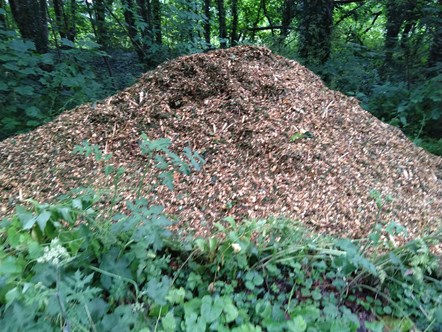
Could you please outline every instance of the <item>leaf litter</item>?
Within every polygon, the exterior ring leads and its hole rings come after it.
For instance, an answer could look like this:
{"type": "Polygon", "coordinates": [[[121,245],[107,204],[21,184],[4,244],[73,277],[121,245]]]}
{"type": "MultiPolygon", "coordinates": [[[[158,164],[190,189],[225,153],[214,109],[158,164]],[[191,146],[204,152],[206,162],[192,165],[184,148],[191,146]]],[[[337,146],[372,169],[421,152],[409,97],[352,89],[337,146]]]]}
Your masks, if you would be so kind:
{"type": "MultiPolygon", "coordinates": [[[[377,207],[370,195],[371,190],[393,197],[393,201],[385,205],[380,218],[385,221],[394,221],[405,226],[412,237],[437,230],[442,221],[442,159],[415,146],[397,129],[378,120],[360,107],[358,100],[328,89],[317,76],[298,63],[274,54],[266,48],[239,45],[239,47],[182,57],[166,63],[143,75],[136,84],[111,97],[91,105],[83,105],[63,114],[53,121],[29,133],[10,138],[0,142],[0,217],[10,214],[16,205],[29,198],[41,201],[50,201],[74,188],[90,185],[100,188],[109,184],[99,162],[72,153],[74,146],[86,140],[113,154],[111,162],[127,169],[118,186],[123,199],[133,199],[133,188],[142,177],[141,173],[148,162],[140,153],[138,141],[143,131],[151,139],[170,138],[173,151],[180,152],[186,147],[199,151],[207,161],[202,171],[186,176],[175,176],[175,188],[173,192],[160,185],[154,192],[156,203],[164,205],[167,213],[176,216],[177,227],[203,235],[210,234],[213,223],[232,215],[236,220],[282,216],[300,221],[320,232],[356,238],[366,237],[376,221],[377,207]]],[[[147,195],[155,178],[153,168],[145,178],[141,193],[147,195]]]]}

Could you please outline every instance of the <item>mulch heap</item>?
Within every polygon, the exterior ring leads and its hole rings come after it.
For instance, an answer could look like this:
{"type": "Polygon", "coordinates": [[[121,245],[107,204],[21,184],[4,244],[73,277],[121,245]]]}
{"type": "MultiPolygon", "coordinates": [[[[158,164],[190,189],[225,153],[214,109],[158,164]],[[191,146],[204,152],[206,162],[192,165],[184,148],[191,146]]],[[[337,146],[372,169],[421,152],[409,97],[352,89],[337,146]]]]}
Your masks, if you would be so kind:
{"type": "MultiPolygon", "coordinates": [[[[157,190],[157,203],[164,204],[167,212],[177,216],[178,224],[202,235],[209,233],[212,223],[230,215],[237,219],[282,216],[298,220],[322,232],[358,238],[367,236],[374,224],[377,213],[376,205],[369,193],[374,189],[385,195],[391,194],[394,200],[385,206],[381,218],[387,222],[393,220],[406,226],[413,237],[440,227],[442,218],[442,160],[413,145],[399,130],[378,120],[360,107],[357,100],[327,88],[316,75],[296,62],[276,55],[266,48],[242,46],[235,48],[182,57],[166,63],[147,73],[133,86],[94,105],[83,105],[61,115],[56,120],[29,133],[0,141],[0,217],[9,214],[20,201],[31,198],[41,201],[49,201],[73,188],[86,185],[100,187],[109,182],[101,171],[101,165],[91,158],[72,154],[74,146],[86,140],[113,154],[111,162],[128,169],[120,184],[120,193],[125,200],[133,198],[130,189],[141,179],[140,171],[147,162],[139,153],[138,141],[143,131],[152,139],[167,137],[173,141],[172,149],[177,152],[188,146],[203,154],[207,162],[199,173],[175,178],[175,190],[171,192],[161,185],[157,190]]],[[[153,172],[145,180],[144,190],[148,190],[153,180],[153,172]]]]}

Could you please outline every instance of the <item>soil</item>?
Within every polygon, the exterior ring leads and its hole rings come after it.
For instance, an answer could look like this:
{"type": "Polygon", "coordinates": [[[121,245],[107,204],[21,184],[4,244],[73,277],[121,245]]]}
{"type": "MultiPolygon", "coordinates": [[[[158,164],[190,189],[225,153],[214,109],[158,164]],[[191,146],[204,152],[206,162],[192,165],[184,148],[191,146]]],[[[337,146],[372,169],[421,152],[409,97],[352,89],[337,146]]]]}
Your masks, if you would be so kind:
{"type": "MultiPolygon", "coordinates": [[[[123,199],[134,199],[133,189],[148,161],[140,154],[138,144],[141,133],[145,132],[150,139],[171,138],[173,151],[179,152],[188,147],[200,152],[207,162],[201,171],[175,177],[175,188],[173,192],[160,185],[155,192],[156,204],[164,205],[167,213],[176,216],[178,226],[202,235],[209,234],[213,223],[231,215],[237,219],[282,216],[300,221],[320,232],[358,238],[367,237],[378,217],[384,222],[395,221],[406,226],[411,237],[434,231],[442,225],[442,158],[434,156],[415,146],[397,129],[378,120],[360,107],[358,100],[328,89],[317,76],[298,63],[276,55],[265,48],[242,46],[178,58],[144,74],[136,84],[94,105],[83,105],[63,114],[53,121],[29,133],[0,141],[0,217],[10,214],[14,207],[28,198],[44,201],[50,201],[76,187],[90,185],[105,187],[110,183],[101,170],[102,165],[91,158],[72,154],[74,146],[86,140],[113,154],[112,163],[127,169],[119,185],[119,192],[123,199]],[[393,201],[386,204],[379,215],[374,200],[369,196],[372,190],[393,197],[393,201]]],[[[146,193],[155,179],[153,170],[148,172],[142,192],[146,193]]]]}

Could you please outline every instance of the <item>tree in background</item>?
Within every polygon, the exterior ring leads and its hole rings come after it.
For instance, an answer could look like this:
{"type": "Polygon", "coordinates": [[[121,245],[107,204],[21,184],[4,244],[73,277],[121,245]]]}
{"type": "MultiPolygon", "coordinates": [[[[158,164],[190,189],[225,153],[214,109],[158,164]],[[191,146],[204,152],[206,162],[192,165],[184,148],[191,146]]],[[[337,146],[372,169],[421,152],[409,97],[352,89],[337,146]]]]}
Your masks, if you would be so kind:
{"type": "Polygon", "coordinates": [[[295,0],[284,0],[282,15],[282,26],[280,34],[283,40],[287,37],[290,31],[290,26],[295,15],[295,9],[296,7],[295,0]]]}
{"type": "Polygon", "coordinates": [[[438,64],[442,67],[442,0],[438,0],[437,5],[431,12],[432,13],[430,21],[431,22],[432,38],[429,56],[428,63],[428,67],[433,67],[438,64]]]}
{"type": "MultiPolygon", "coordinates": [[[[427,122],[440,117],[440,64],[442,57],[442,0],[213,0],[56,0],[50,1],[0,0],[0,27],[19,31],[23,38],[33,41],[40,53],[47,51],[49,46],[57,50],[58,61],[63,61],[63,55],[71,51],[76,52],[76,58],[68,56],[74,63],[82,58],[102,56],[106,66],[97,66],[93,69],[102,70],[107,67],[107,74],[99,74],[108,79],[112,76],[111,65],[117,67],[126,61],[120,54],[132,59],[131,50],[137,55],[140,71],[177,56],[219,47],[224,48],[242,43],[265,45],[290,58],[299,59],[318,73],[330,87],[358,97],[367,109],[377,116],[399,126],[412,135],[418,136],[425,132],[427,122]],[[58,49],[59,44],[71,46],[69,50],[58,49]],[[54,33],[50,34],[48,47],[48,23],[54,33]],[[95,42],[103,47],[96,50],[95,42]]],[[[69,98],[71,81],[61,78],[57,88],[69,98]]],[[[14,45],[5,46],[7,41],[16,38],[11,31],[6,31],[3,35],[4,48],[14,54],[14,45]]],[[[48,62],[48,58],[41,58],[37,63],[48,62]]],[[[6,87],[12,85],[4,76],[6,87]]],[[[28,52],[32,54],[32,45],[28,44],[28,52]]],[[[17,89],[24,94],[28,89],[17,89]]]]}
{"type": "Polygon", "coordinates": [[[0,0],[0,27],[7,27],[6,18],[6,5],[5,0],[0,0]]]}
{"type": "Polygon", "coordinates": [[[221,48],[226,48],[227,46],[227,33],[226,18],[226,14],[225,9],[224,0],[217,0],[218,18],[219,28],[219,32],[220,44],[221,48]]]}
{"type": "Polygon", "coordinates": [[[301,16],[299,22],[299,38],[300,40],[299,53],[302,59],[308,64],[323,64],[329,59],[331,51],[331,42],[333,26],[333,0],[302,0],[301,16]]]}
{"type": "Polygon", "coordinates": [[[230,45],[232,46],[236,46],[238,42],[238,0],[231,0],[231,11],[232,19],[230,37],[230,45]]]}
{"type": "Polygon", "coordinates": [[[66,6],[65,2],[61,0],[53,0],[53,5],[55,16],[56,28],[61,38],[65,38],[73,42],[75,41],[76,31],[76,16],[77,4],[76,0],[70,0],[66,6]]]}
{"type": "Polygon", "coordinates": [[[37,52],[42,53],[46,53],[48,50],[48,31],[47,8],[46,0],[9,0],[11,11],[19,29],[22,38],[30,40],[34,42],[37,52]]]}
{"type": "Polygon", "coordinates": [[[160,0],[151,0],[152,18],[152,25],[151,23],[153,34],[153,40],[155,44],[160,45],[162,44],[162,40],[161,19],[161,5],[160,0]]]}
{"type": "Polygon", "coordinates": [[[211,48],[211,20],[210,5],[211,1],[209,0],[204,0],[204,13],[205,17],[204,22],[204,37],[207,50],[211,48]]]}

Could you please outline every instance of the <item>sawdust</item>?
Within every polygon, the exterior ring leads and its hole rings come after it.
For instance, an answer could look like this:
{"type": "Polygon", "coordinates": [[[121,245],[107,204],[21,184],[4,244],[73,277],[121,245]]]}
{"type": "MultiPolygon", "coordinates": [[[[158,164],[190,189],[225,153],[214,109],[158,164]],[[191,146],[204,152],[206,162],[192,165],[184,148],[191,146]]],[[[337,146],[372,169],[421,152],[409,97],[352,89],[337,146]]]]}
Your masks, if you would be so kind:
{"type": "MultiPolygon", "coordinates": [[[[298,63],[273,54],[265,48],[243,46],[184,57],[169,62],[146,74],[133,86],[92,106],[84,105],[65,113],[52,122],[30,133],[10,138],[0,143],[0,217],[9,214],[17,203],[29,198],[45,201],[76,187],[87,185],[104,186],[106,181],[98,162],[71,153],[75,145],[87,140],[114,154],[111,162],[128,169],[120,184],[120,195],[131,200],[130,190],[141,177],[140,173],[146,161],[139,155],[138,140],[143,131],[152,139],[166,137],[171,139],[176,152],[188,146],[203,154],[207,162],[201,172],[177,177],[173,194],[161,186],[157,191],[157,203],[164,204],[167,212],[177,216],[179,226],[206,235],[213,223],[226,216],[233,216],[239,219],[282,215],[302,222],[322,232],[359,238],[367,235],[375,221],[377,209],[368,192],[374,189],[385,195],[392,194],[394,201],[386,205],[381,216],[384,221],[394,220],[406,226],[412,236],[435,230],[442,224],[442,160],[413,145],[399,130],[376,119],[360,107],[357,100],[326,88],[319,78],[298,63]]],[[[154,179],[149,175],[145,180],[145,191],[154,179]]]]}

